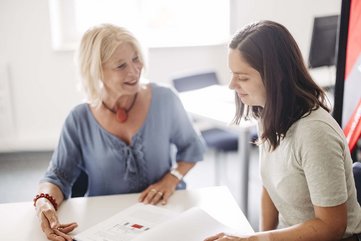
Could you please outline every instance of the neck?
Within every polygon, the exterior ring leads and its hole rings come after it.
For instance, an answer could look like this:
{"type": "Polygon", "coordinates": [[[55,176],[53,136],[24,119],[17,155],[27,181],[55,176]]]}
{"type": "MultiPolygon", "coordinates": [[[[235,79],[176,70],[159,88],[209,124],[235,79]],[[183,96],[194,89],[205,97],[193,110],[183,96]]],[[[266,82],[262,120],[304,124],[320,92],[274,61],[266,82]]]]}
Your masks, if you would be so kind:
{"type": "Polygon", "coordinates": [[[108,110],[114,114],[117,120],[117,121],[122,123],[126,121],[128,118],[128,113],[131,111],[135,104],[137,97],[138,93],[136,93],[133,97],[132,101],[128,108],[124,108],[120,107],[111,108],[103,101],[102,100],[102,105],[108,110]]]}

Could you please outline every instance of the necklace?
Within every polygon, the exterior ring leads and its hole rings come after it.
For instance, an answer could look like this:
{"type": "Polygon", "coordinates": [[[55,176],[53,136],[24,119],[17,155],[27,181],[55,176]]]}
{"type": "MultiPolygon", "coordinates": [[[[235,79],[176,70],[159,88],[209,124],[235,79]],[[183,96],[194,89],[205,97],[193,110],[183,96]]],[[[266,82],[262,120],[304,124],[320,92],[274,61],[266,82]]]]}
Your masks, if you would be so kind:
{"type": "Polygon", "coordinates": [[[138,93],[136,93],[133,98],[131,105],[127,108],[118,108],[115,110],[106,105],[104,101],[102,101],[103,106],[114,114],[115,114],[116,120],[121,123],[122,123],[126,122],[128,118],[128,114],[134,106],[135,103],[137,98],[138,93]]]}

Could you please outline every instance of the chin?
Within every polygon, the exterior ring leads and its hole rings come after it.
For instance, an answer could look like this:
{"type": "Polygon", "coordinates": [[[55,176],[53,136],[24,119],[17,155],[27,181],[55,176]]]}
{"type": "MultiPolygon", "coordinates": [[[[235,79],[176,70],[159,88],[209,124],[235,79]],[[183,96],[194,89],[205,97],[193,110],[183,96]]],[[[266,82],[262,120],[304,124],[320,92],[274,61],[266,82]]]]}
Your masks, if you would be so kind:
{"type": "Polygon", "coordinates": [[[249,101],[240,100],[242,101],[241,102],[245,105],[250,106],[248,107],[258,106],[258,105],[249,101]]]}
{"type": "Polygon", "coordinates": [[[239,98],[242,103],[246,105],[250,105],[251,103],[250,104],[248,100],[247,102],[247,98],[241,97],[239,97],[239,98]]]}

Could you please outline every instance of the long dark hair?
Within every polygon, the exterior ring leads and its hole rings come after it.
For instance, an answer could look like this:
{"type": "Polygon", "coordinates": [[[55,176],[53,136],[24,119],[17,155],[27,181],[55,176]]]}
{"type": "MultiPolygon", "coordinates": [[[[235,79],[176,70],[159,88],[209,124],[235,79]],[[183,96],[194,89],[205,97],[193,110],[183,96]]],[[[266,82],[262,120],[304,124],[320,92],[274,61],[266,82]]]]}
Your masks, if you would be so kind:
{"type": "Polygon", "coordinates": [[[321,107],[329,112],[327,105],[325,92],[313,81],[303,61],[302,55],[296,42],[292,36],[286,28],[280,24],[270,21],[262,21],[245,26],[236,33],[229,44],[229,48],[234,50],[237,49],[251,66],[260,73],[266,90],[266,102],[264,107],[256,106],[248,106],[242,103],[236,94],[236,114],[233,122],[239,124],[242,117],[248,118],[253,117],[257,119],[261,117],[263,128],[263,132],[258,141],[260,142],[269,141],[271,150],[276,149],[292,124],[301,118],[310,114],[312,110],[321,107]]]}

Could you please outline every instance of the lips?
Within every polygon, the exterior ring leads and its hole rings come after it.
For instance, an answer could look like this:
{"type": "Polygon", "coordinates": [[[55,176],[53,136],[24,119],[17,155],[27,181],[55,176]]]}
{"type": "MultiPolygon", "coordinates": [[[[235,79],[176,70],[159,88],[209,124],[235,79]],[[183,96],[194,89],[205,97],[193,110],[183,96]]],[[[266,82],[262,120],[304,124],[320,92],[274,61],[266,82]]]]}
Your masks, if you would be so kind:
{"type": "Polygon", "coordinates": [[[246,97],[247,95],[248,94],[239,93],[237,92],[238,97],[243,98],[241,97],[246,97]]]}
{"type": "Polygon", "coordinates": [[[136,81],[125,82],[124,84],[133,86],[137,84],[138,82],[138,80],[134,80],[136,81]]]}

